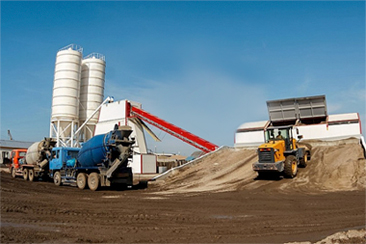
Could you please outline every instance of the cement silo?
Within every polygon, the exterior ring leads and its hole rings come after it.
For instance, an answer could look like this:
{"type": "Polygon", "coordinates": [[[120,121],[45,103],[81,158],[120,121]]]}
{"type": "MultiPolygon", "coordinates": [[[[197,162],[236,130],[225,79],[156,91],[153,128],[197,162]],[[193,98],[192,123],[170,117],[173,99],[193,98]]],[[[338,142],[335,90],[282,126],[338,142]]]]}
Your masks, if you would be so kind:
{"type": "Polygon", "coordinates": [[[57,146],[74,146],[74,133],[78,127],[79,117],[79,107],[80,85],[82,54],[83,48],[75,44],[71,44],[61,49],[57,52],[54,77],[52,105],[52,109],[50,131],[50,137],[57,139],[57,146]]]}
{"type": "Polygon", "coordinates": [[[81,80],[80,93],[79,120],[81,125],[86,121],[87,121],[86,125],[82,129],[80,137],[80,141],[86,141],[92,137],[93,137],[96,123],[98,123],[99,111],[92,116],[93,113],[103,101],[104,94],[105,72],[105,68],[106,64],[104,55],[97,53],[93,53],[83,58],[82,63],[81,80]]]}

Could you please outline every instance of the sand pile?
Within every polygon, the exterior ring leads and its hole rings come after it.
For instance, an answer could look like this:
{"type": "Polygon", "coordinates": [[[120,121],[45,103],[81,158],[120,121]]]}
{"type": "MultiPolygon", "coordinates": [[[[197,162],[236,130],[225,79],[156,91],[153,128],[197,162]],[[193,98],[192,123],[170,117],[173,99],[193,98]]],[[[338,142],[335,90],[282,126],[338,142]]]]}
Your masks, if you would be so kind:
{"type": "Polygon", "coordinates": [[[240,184],[249,174],[251,178],[255,177],[255,173],[251,171],[251,164],[256,161],[256,154],[255,150],[251,150],[228,148],[221,148],[221,149],[209,155],[208,155],[194,163],[173,171],[169,176],[161,180],[157,180],[164,191],[184,192],[219,191],[236,190],[238,184],[240,184]],[[246,176],[242,174],[246,172],[246,176]]]}
{"type": "Polygon", "coordinates": [[[223,148],[211,154],[206,156],[192,164],[173,171],[168,175],[157,180],[157,186],[167,193],[219,192],[224,191],[231,191],[249,189],[261,189],[268,190],[275,189],[283,191],[293,191],[293,190],[310,192],[325,191],[344,191],[365,189],[366,176],[365,169],[366,161],[364,157],[363,150],[357,139],[349,139],[335,142],[308,142],[312,147],[312,158],[307,167],[299,169],[298,176],[293,179],[285,179],[279,178],[262,180],[257,178],[256,172],[252,171],[252,165],[257,159],[256,150],[250,149],[223,148]]]}
{"type": "Polygon", "coordinates": [[[305,169],[300,169],[298,176],[293,181],[287,182],[281,186],[284,189],[290,187],[313,190],[334,191],[365,189],[366,180],[365,167],[365,160],[363,150],[357,139],[348,139],[334,142],[309,142],[312,146],[312,158],[308,165],[305,169]]]}

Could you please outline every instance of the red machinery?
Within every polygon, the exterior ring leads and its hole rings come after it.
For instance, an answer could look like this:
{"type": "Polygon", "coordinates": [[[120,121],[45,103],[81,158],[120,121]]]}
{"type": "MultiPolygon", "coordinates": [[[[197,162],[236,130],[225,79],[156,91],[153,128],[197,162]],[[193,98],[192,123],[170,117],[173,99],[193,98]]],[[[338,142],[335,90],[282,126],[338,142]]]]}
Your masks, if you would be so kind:
{"type": "Polygon", "coordinates": [[[218,146],[195,135],[161,119],[139,108],[132,106],[129,102],[127,105],[127,117],[133,118],[134,117],[142,120],[160,129],[193,146],[201,150],[206,153],[216,150],[218,146]]]}

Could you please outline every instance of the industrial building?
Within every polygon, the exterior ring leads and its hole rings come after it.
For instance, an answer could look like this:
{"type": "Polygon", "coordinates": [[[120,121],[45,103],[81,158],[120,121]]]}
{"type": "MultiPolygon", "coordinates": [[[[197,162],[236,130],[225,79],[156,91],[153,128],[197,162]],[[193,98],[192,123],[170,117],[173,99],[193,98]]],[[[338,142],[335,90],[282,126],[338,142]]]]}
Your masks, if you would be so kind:
{"type": "Polygon", "coordinates": [[[352,113],[328,115],[325,95],[319,96],[286,99],[267,101],[267,106],[270,120],[244,123],[238,127],[235,134],[234,147],[256,147],[264,142],[264,130],[273,123],[276,125],[293,125],[294,135],[302,135],[304,140],[317,140],[324,141],[345,139],[354,137],[360,139],[362,144],[365,145],[364,139],[362,135],[361,120],[358,113],[352,113]]]}

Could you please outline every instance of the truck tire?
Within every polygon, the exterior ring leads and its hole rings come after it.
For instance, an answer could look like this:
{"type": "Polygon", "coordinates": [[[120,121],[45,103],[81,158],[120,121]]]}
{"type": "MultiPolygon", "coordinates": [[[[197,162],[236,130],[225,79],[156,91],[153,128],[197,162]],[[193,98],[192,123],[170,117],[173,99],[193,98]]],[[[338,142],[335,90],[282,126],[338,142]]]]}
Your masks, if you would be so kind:
{"type": "Polygon", "coordinates": [[[94,172],[90,174],[89,173],[88,180],[88,187],[91,188],[89,189],[94,191],[98,190],[100,182],[99,176],[98,173],[94,172]]]}
{"type": "Polygon", "coordinates": [[[79,173],[77,176],[77,185],[79,189],[85,189],[87,186],[87,177],[86,173],[79,173]]]}
{"type": "Polygon", "coordinates": [[[59,171],[55,172],[53,177],[54,183],[56,186],[60,186],[62,181],[61,179],[61,175],[59,171]]]}
{"type": "Polygon", "coordinates": [[[11,167],[11,174],[12,178],[15,178],[16,176],[16,169],[13,167],[11,167]]]}
{"type": "Polygon", "coordinates": [[[28,177],[29,181],[33,182],[35,177],[34,172],[34,170],[33,169],[29,169],[28,172],[28,177]]]}
{"type": "Polygon", "coordinates": [[[29,172],[27,168],[24,168],[23,171],[23,178],[24,180],[28,180],[28,176],[29,172]]]}
{"type": "Polygon", "coordinates": [[[284,176],[287,178],[294,178],[297,174],[298,166],[298,162],[296,157],[292,155],[290,155],[286,157],[284,164],[284,176]]]}

